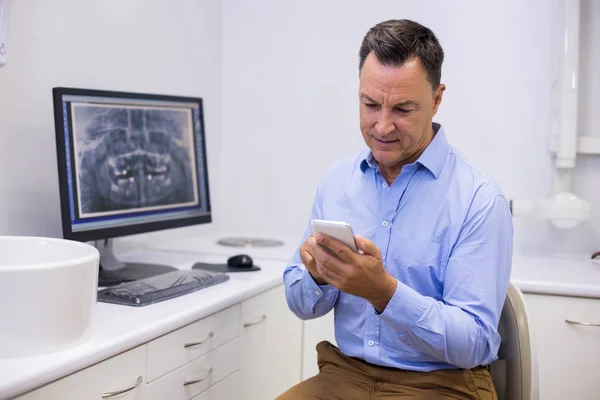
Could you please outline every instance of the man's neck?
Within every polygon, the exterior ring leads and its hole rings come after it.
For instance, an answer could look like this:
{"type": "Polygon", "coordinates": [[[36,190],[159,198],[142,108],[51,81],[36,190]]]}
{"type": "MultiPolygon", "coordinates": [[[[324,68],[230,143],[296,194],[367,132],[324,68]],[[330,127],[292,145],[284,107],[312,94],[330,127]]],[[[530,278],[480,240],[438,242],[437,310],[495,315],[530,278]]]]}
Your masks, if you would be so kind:
{"type": "Polygon", "coordinates": [[[399,165],[401,166],[386,167],[382,165],[379,165],[379,169],[381,174],[388,184],[389,185],[391,186],[396,179],[400,174],[403,166],[406,164],[399,165]]]}
{"type": "Polygon", "coordinates": [[[396,179],[400,174],[402,170],[403,166],[414,163],[421,155],[429,145],[435,136],[435,132],[432,127],[429,140],[426,143],[421,149],[407,159],[393,166],[388,167],[381,165],[378,162],[380,172],[390,187],[396,179]]]}

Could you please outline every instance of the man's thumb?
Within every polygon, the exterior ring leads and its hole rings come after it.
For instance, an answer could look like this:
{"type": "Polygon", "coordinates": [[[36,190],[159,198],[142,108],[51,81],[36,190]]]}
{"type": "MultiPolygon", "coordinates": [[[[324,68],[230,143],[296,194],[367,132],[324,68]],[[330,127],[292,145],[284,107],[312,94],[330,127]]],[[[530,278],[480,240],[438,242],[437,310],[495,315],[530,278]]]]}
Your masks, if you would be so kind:
{"type": "Polygon", "coordinates": [[[365,254],[372,256],[378,259],[381,259],[381,254],[379,249],[374,243],[360,235],[355,235],[355,241],[358,248],[360,250],[365,254]]]}

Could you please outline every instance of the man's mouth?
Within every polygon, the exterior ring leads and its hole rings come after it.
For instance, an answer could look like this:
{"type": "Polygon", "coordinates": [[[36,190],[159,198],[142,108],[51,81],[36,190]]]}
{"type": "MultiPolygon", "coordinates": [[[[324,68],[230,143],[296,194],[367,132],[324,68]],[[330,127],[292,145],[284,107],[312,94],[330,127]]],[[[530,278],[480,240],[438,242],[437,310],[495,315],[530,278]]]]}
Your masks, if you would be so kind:
{"type": "Polygon", "coordinates": [[[387,140],[376,138],[378,137],[373,137],[373,140],[374,138],[376,142],[383,144],[389,144],[394,143],[398,141],[397,139],[392,140],[386,139],[387,140]]]}

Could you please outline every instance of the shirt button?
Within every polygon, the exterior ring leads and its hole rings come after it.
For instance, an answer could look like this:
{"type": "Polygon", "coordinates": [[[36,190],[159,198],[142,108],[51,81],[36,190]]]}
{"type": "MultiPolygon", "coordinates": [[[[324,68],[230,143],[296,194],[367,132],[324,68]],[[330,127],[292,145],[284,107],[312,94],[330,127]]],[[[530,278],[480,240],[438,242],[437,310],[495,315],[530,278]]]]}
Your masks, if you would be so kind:
{"type": "Polygon", "coordinates": [[[374,344],[375,343],[371,340],[369,340],[368,343],[369,346],[373,346],[374,344]]]}
{"type": "Polygon", "coordinates": [[[382,226],[387,227],[388,226],[388,222],[387,221],[383,221],[382,224],[382,226]]]}
{"type": "Polygon", "coordinates": [[[314,291],[315,295],[320,296],[321,294],[321,292],[316,290],[315,289],[315,293],[314,291]]]}
{"type": "Polygon", "coordinates": [[[383,183],[383,187],[386,188],[388,187],[388,184],[387,183],[383,183]]]}

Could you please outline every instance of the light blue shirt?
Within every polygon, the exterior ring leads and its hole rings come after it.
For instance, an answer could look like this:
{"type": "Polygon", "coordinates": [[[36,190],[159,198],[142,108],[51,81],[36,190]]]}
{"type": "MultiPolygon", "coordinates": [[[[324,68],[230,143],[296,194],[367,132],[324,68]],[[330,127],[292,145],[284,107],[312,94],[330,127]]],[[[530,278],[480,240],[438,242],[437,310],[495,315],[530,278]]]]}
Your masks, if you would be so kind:
{"type": "MultiPolygon", "coordinates": [[[[397,289],[383,312],[379,315],[370,303],[364,299],[342,292],[332,286],[316,284],[302,263],[297,250],[284,273],[287,301],[291,310],[302,319],[318,318],[335,308],[335,337],[340,350],[348,356],[357,357],[372,364],[409,370],[424,371],[453,368],[470,368],[491,363],[496,359],[500,341],[497,328],[508,286],[511,269],[513,232],[511,215],[507,201],[494,181],[476,168],[461,154],[450,146],[440,125],[434,124],[437,134],[416,162],[405,166],[390,187],[383,178],[370,151],[366,150],[354,157],[335,163],[318,187],[310,219],[325,219],[349,222],[356,233],[370,239],[380,248],[385,269],[398,280],[397,289]]],[[[311,234],[307,228],[302,243],[311,234]]]]}

